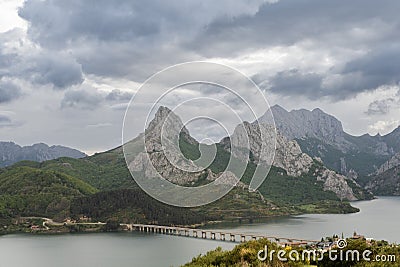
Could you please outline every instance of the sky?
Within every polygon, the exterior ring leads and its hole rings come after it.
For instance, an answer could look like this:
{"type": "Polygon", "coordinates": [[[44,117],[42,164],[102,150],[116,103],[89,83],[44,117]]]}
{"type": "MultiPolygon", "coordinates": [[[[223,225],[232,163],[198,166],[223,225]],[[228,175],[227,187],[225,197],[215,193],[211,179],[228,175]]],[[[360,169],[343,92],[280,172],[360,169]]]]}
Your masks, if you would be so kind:
{"type": "MultiPolygon", "coordinates": [[[[341,120],[345,131],[354,135],[388,133],[400,124],[400,18],[400,1],[380,1],[360,0],[344,1],[310,0],[239,1],[227,0],[182,1],[80,0],[0,0],[0,140],[26,145],[41,142],[70,146],[91,154],[121,145],[122,124],[127,103],[149,77],[169,66],[189,61],[209,61],[228,65],[251,77],[264,93],[270,105],[279,104],[287,110],[305,108],[310,110],[318,107],[341,120]]],[[[209,95],[206,89],[198,94],[209,95]]]]}

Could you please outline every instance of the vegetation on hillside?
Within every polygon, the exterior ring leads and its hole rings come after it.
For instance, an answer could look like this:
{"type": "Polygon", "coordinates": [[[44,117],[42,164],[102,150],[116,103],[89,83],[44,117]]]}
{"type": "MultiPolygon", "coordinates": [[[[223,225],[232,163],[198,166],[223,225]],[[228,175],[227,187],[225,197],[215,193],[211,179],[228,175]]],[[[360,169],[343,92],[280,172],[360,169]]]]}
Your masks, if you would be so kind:
{"type": "Polygon", "coordinates": [[[320,157],[326,166],[338,172],[341,172],[341,158],[345,159],[347,170],[353,169],[361,176],[365,176],[375,171],[375,169],[385,162],[388,158],[388,156],[377,155],[358,139],[354,138],[350,141],[356,142],[358,146],[362,148],[362,150],[355,150],[347,152],[346,153],[316,138],[310,138],[296,139],[303,152],[315,157],[320,157]]]}
{"type": "MultiPolygon", "coordinates": [[[[246,189],[237,187],[224,197],[216,202],[199,208],[185,209],[167,206],[153,199],[141,190],[132,178],[127,168],[121,147],[81,159],[61,158],[40,163],[27,161],[23,161],[12,166],[0,170],[0,216],[9,218],[17,216],[40,216],[49,217],[60,220],[70,217],[77,218],[84,216],[103,221],[110,219],[116,220],[166,224],[200,224],[208,221],[253,219],[279,215],[297,214],[306,212],[313,213],[340,213],[357,211],[347,202],[341,202],[334,193],[323,190],[323,185],[310,175],[304,175],[300,177],[290,177],[283,169],[272,167],[267,178],[257,192],[250,192],[246,189]]],[[[217,144],[217,157],[209,167],[214,173],[219,173],[225,170],[231,156],[222,145],[217,144]]],[[[181,137],[180,146],[186,158],[195,159],[200,156],[198,146],[181,137]]],[[[249,183],[256,167],[250,156],[250,160],[242,179],[245,184],[249,183]]],[[[232,160],[239,160],[233,157],[232,160]]]]}
{"type": "MultiPolygon", "coordinates": [[[[192,259],[190,263],[185,264],[184,267],[223,267],[232,266],[241,267],[245,266],[264,267],[286,267],[307,266],[330,267],[396,267],[400,265],[400,246],[388,244],[386,241],[374,241],[369,244],[363,239],[347,239],[347,247],[343,249],[343,255],[349,254],[348,259],[340,260],[340,249],[336,248],[339,253],[331,255],[338,255],[337,260],[331,260],[328,253],[324,254],[323,260],[313,261],[313,257],[308,258],[307,254],[302,258],[302,251],[306,249],[309,250],[312,248],[294,247],[287,247],[283,248],[265,239],[261,239],[256,241],[251,241],[235,246],[231,251],[225,251],[220,248],[208,252],[204,255],[200,255],[192,259]],[[260,250],[263,250],[262,257],[264,255],[265,247],[267,247],[268,257],[263,261],[259,259],[257,255],[260,250]],[[289,256],[292,250],[296,250],[299,254],[299,260],[292,260],[289,256]],[[363,259],[362,254],[365,250],[369,250],[373,253],[368,256],[370,261],[363,259]],[[351,256],[352,251],[358,251],[361,256],[359,261],[351,256]],[[288,261],[280,261],[277,256],[278,250],[283,250],[285,254],[280,256],[288,261]],[[385,261],[377,261],[374,259],[385,259],[385,261]],[[272,251],[276,252],[270,257],[272,251]],[[375,257],[379,255],[380,258],[375,257]]],[[[296,258],[296,254],[292,252],[292,259],[296,258]]]]}
{"type": "Polygon", "coordinates": [[[77,178],[58,172],[18,166],[7,171],[3,171],[0,175],[0,214],[1,218],[12,218],[18,216],[45,216],[57,218],[64,218],[69,215],[70,202],[73,198],[96,193],[97,189],[77,178]]]}

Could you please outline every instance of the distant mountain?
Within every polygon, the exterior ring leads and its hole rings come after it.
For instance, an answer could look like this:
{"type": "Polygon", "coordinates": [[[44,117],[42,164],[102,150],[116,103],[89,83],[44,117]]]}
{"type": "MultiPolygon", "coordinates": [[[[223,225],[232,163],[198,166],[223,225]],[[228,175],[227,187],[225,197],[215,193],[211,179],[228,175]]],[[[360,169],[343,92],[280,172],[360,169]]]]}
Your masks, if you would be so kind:
{"type": "Polygon", "coordinates": [[[377,195],[392,196],[400,196],[400,166],[396,166],[384,172],[379,174],[375,174],[367,178],[367,181],[365,185],[365,188],[370,191],[377,195]]]}
{"type": "MultiPolygon", "coordinates": [[[[237,140],[249,135],[250,151],[240,148],[236,152],[240,154],[234,154],[235,159],[244,162],[252,155],[249,163],[255,165],[260,164],[272,165],[276,168],[282,169],[286,176],[293,178],[306,176],[305,180],[315,181],[308,188],[296,189],[301,190],[309,190],[313,187],[317,190],[333,192],[340,200],[355,200],[366,197],[364,192],[357,184],[343,176],[327,168],[321,163],[316,161],[308,155],[302,152],[297,142],[293,140],[289,140],[278,132],[277,139],[275,158],[274,162],[268,162],[259,151],[262,142],[260,132],[261,130],[266,137],[271,134],[273,130],[270,126],[263,124],[259,125],[246,122],[236,127],[233,135],[224,139],[217,145],[225,150],[217,153],[214,163],[207,169],[203,171],[187,173],[182,171],[171,164],[164,154],[161,144],[161,139],[160,134],[162,126],[167,117],[172,118],[176,122],[171,127],[165,127],[171,132],[172,128],[181,129],[181,137],[185,145],[187,153],[192,160],[196,159],[195,151],[198,151],[200,144],[196,140],[191,137],[189,132],[183,125],[179,117],[172,113],[168,108],[160,107],[149,127],[146,131],[146,140],[152,140],[146,143],[147,152],[141,152],[131,160],[132,170],[141,173],[147,177],[154,177],[155,175],[149,165],[148,158],[152,161],[158,171],[162,173],[164,177],[172,182],[183,185],[198,184],[202,182],[215,180],[218,176],[218,174],[228,163],[230,155],[230,140],[237,140]]],[[[238,179],[234,173],[226,172],[224,179],[234,182],[238,179]]],[[[249,185],[246,174],[239,185],[248,189],[249,185]]],[[[263,188],[269,185],[261,185],[260,192],[263,193],[263,188]]],[[[169,155],[169,158],[178,158],[174,155],[169,155]]],[[[267,193],[263,196],[268,198],[267,193]]],[[[238,143],[248,143],[239,141],[238,143]]]]}
{"type": "MultiPolygon", "coordinates": [[[[288,111],[281,107],[276,105],[271,108],[278,131],[291,140],[293,139],[297,141],[303,151],[311,156],[321,158],[326,166],[352,178],[359,176],[365,176],[374,172],[386,161],[397,152],[400,152],[400,127],[385,136],[371,136],[367,134],[360,136],[353,136],[344,132],[341,122],[333,116],[326,113],[319,109],[315,109],[311,111],[303,109],[288,111]]],[[[262,116],[261,121],[264,121],[262,116]]]]}
{"type": "MultiPolygon", "coordinates": [[[[334,117],[325,113],[320,109],[315,109],[311,111],[305,109],[293,110],[289,112],[279,105],[276,105],[270,108],[273,115],[277,129],[286,137],[290,140],[298,139],[306,137],[311,138],[318,138],[329,144],[334,144],[338,147],[344,150],[351,148],[351,144],[344,137],[345,134],[343,130],[342,123],[334,117]]],[[[263,121],[263,117],[259,120],[263,121]]]]}
{"type": "Polygon", "coordinates": [[[396,154],[381,166],[377,171],[377,173],[378,175],[383,173],[395,167],[400,166],[400,152],[396,154]]]}
{"type": "Polygon", "coordinates": [[[400,153],[397,153],[380,167],[375,173],[367,177],[364,182],[367,189],[373,192],[378,195],[400,195],[400,153]]]}
{"type": "Polygon", "coordinates": [[[82,158],[86,156],[86,154],[75,149],[57,145],[49,146],[43,143],[40,143],[29,146],[25,146],[21,147],[13,142],[0,142],[0,167],[3,167],[11,165],[19,161],[28,160],[40,162],[48,160],[55,159],[61,157],[82,158]]]}
{"type": "MultiPolygon", "coordinates": [[[[0,169],[0,180],[10,184],[15,181],[11,191],[6,187],[0,188],[0,220],[3,213],[9,217],[22,215],[27,216],[33,215],[60,218],[69,216],[73,218],[84,216],[90,217],[94,220],[106,221],[110,219],[126,222],[132,222],[172,224],[191,224],[217,220],[237,220],[237,218],[251,218],[304,213],[345,213],[357,211],[346,200],[365,199],[372,197],[353,181],[328,169],[317,160],[303,153],[297,143],[279,135],[277,157],[266,179],[257,191],[249,191],[250,180],[258,162],[256,143],[260,142],[251,124],[245,123],[250,131],[252,143],[251,153],[243,154],[250,159],[242,179],[227,195],[215,202],[205,206],[187,209],[172,207],[156,201],[139,188],[129,173],[121,147],[80,159],[76,159],[64,157],[39,163],[31,161],[21,161],[12,166],[0,169]],[[31,191],[39,198],[40,210],[30,204],[37,201],[15,202],[22,197],[26,198],[31,191]],[[61,193],[54,197],[46,194],[52,191],[61,193]],[[92,189],[86,190],[88,184],[92,189]],[[36,188],[34,181],[38,181],[36,188]]],[[[148,135],[147,152],[143,150],[142,134],[126,144],[133,148],[131,165],[136,175],[153,176],[152,171],[145,159],[149,156],[155,166],[166,178],[175,183],[186,186],[199,186],[213,181],[226,167],[232,155],[226,141],[216,144],[217,150],[215,160],[203,171],[194,172],[190,174],[181,171],[170,164],[163,153],[160,141],[160,127],[165,118],[170,115],[178,121],[177,129],[181,129],[179,143],[179,147],[186,158],[194,161],[200,156],[200,146],[206,145],[198,143],[182,125],[179,118],[166,108],[160,108],[145,133],[148,135]]],[[[226,182],[237,181],[234,173],[229,173],[226,182]]],[[[241,160],[240,155],[233,155],[232,160],[236,161],[241,160]]]]}

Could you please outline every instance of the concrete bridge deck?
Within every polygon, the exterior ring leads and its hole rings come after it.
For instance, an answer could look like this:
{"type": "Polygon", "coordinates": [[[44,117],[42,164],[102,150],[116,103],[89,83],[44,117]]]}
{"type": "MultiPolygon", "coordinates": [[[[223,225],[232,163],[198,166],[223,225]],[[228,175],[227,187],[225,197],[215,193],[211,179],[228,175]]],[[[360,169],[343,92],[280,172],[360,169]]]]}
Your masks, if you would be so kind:
{"type": "Polygon", "coordinates": [[[229,231],[210,229],[201,229],[181,227],[169,226],[154,225],[140,224],[121,224],[121,226],[125,226],[127,231],[137,231],[142,232],[163,234],[180,236],[213,240],[227,241],[232,242],[244,242],[252,240],[263,239],[264,238],[282,245],[305,245],[320,242],[316,240],[311,240],[292,238],[281,237],[273,236],[269,236],[258,233],[239,232],[229,231]]]}

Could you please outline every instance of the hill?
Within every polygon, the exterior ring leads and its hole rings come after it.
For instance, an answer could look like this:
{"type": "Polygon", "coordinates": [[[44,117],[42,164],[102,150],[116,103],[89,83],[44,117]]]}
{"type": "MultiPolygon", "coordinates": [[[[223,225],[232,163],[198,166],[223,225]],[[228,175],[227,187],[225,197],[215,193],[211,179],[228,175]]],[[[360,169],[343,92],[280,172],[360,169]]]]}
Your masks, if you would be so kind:
{"type": "MultiPolygon", "coordinates": [[[[257,191],[249,191],[250,180],[257,165],[257,158],[255,153],[247,156],[251,157],[241,182],[226,196],[211,204],[194,208],[176,208],[156,201],[141,190],[132,178],[125,161],[121,147],[80,159],[76,159],[64,157],[43,162],[21,161],[12,166],[0,170],[4,185],[0,190],[1,196],[5,199],[3,203],[16,202],[14,205],[4,204],[5,210],[3,216],[14,216],[23,215],[52,217],[60,220],[69,217],[77,219],[84,216],[97,220],[133,221],[147,223],[155,222],[169,224],[197,224],[210,221],[254,219],[272,216],[305,213],[344,213],[358,211],[349,204],[348,200],[363,199],[372,197],[354,182],[326,168],[323,164],[303,153],[295,141],[289,141],[283,137],[279,137],[278,156],[266,179],[257,191]],[[25,191],[32,186],[32,201],[28,203],[29,198],[25,191]],[[36,186],[31,185],[36,177],[43,177],[36,186]],[[15,202],[20,197],[27,201],[15,202]],[[15,187],[11,183],[22,185],[15,187]]],[[[156,166],[162,167],[162,171],[169,173],[176,182],[186,186],[196,186],[209,183],[208,174],[212,178],[224,170],[231,156],[226,139],[217,145],[217,154],[211,165],[201,173],[194,173],[192,177],[175,170],[164,161],[163,155],[159,155],[156,166]]],[[[183,131],[179,140],[181,149],[186,158],[194,160],[200,155],[199,144],[191,137],[188,131],[183,131]]],[[[141,141],[140,136],[127,144],[139,147],[141,141]]],[[[140,150],[135,150],[134,158],[141,167],[140,150]]],[[[240,161],[239,155],[234,155],[233,160],[240,161]]],[[[145,171],[138,168],[137,172],[145,175],[145,171]]],[[[153,125],[154,134],[158,125],[153,125]]],[[[163,121],[157,118],[153,121],[163,121]]]]}
{"type": "Polygon", "coordinates": [[[2,219],[11,218],[18,216],[46,216],[56,218],[64,218],[69,216],[70,203],[73,198],[96,193],[97,189],[82,181],[76,178],[59,172],[42,170],[29,167],[21,167],[17,166],[7,170],[3,170],[0,174],[0,213],[2,219]]]}
{"type": "Polygon", "coordinates": [[[24,146],[22,147],[12,142],[0,142],[0,167],[3,167],[11,165],[19,161],[28,160],[40,162],[57,158],[61,157],[82,158],[87,155],[75,149],[70,148],[62,146],[49,146],[43,143],[40,143],[29,146],[24,146]]]}

